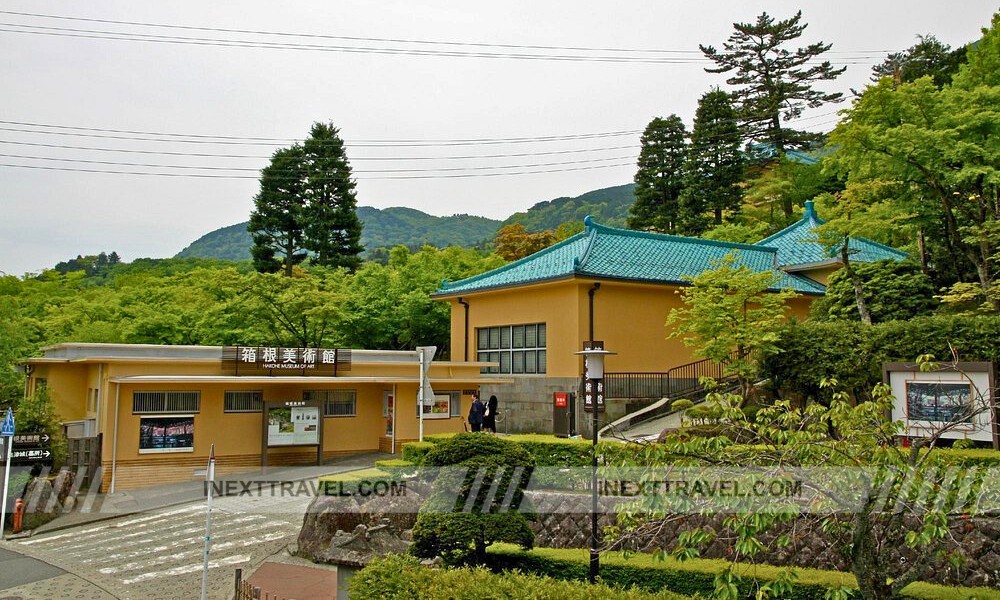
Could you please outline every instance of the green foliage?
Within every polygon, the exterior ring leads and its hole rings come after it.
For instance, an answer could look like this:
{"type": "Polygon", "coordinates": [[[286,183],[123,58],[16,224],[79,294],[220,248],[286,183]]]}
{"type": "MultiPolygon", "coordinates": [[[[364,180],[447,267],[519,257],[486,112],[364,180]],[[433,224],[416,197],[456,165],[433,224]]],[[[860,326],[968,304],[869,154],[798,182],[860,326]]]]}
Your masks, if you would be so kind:
{"type": "Polygon", "coordinates": [[[963,47],[953,50],[949,45],[939,41],[934,35],[918,35],[918,42],[903,52],[890,53],[882,63],[872,68],[872,81],[876,82],[883,77],[898,77],[901,82],[909,83],[929,75],[938,88],[950,84],[953,76],[965,61],[967,48],[963,47]]]}
{"type": "Polygon", "coordinates": [[[859,322],[816,322],[792,323],[780,331],[776,344],[783,352],[765,359],[761,366],[761,376],[770,379],[777,389],[793,391],[808,398],[827,399],[829,395],[821,393],[817,383],[822,378],[834,378],[856,398],[864,398],[869,390],[882,380],[881,366],[884,362],[912,360],[916,356],[928,354],[943,358],[951,358],[953,350],[961,360],[1000,361],[1000,346],[995,341],[1000,338],[1000,316],[927,316],[905,321],[891,321],[864,328],[859,322]]]}
{"type": "Polygon", "coordinates": [[[823,172],[822,162],[803,163],[785,157],[771,163],[756,176],[746,182],[747,188],[744,193],[745,204],[739,218],[736,222],[748,227],[763,229],[763,235],[747,240],[755,242],[789,225],[802,215],[796,213],[796,209],[803,206],[805,201],[810,200],[823,193],[836,193],[843,189],[843,185],[833,174],[823,172]]]}
{"type": "Polygon", "coordinates": [[[253,239],[252,255],[255,267],[262,272],[276,272],[280,269],[286,276],[291,276],[293,266],[305,260],[307,251],[316,265],[354,269],[359,265],[361,225],[356,213],[355,183],[351,178],[351,170],[339,132],[332,124],[314,123],[304,143],[276,151],[269,165],[262,171],[259,192],[255,199],[255,206],[248,227],[253,239]]]}
{"type": "MultiPolygon", "coordinates": [[[[723,560],[697,559],[682,561],[650,554],[632,554],[626,557],[618,554],[606,553],[601,556],[601,582],[616,588],[633,586],[639,589],[653,592],[667,590],[687,595],[699,594],[709,598],[715,590],[715,575],[731,567],[743,579],[740,585],[747,593],[740,597],[750,597],[754,578],[761,586],[773,581],[785,572],[785,568],[767,565],[734,564],[723,560]]],[[[558,579],[582,580],[587,578],[589,556],[586,549],[562,549],[540,548],[524,551],[512,546],[498,544],[489,549],[489,563],[493,569],[516,570],[558,579]]],[[[781,599],[826,600],[830,590],[845,590],[853,598],[857,597],[857,586],[850,574],[812,569],[796,569],[797,577],[790,592],[781,599]]],[[[959,600],[1000,598],[996,590],[985,588],[961,588],[914,582],[899,597],[932,600],[959,600]]]]}
{"type": "Polygon", "coordinates": [[[351,580],[351,598],[363,599],[378,598],[410,598],[416,600],[486,600],[500,598],[515,600],[562,600],[567,598],[601,600],[680,600],[683,596],[664,591],[653,594],[636,590],[623,590],[600,584],[594,585],[514,572],[492,573],[484,569],[434,569],[420,566],[414,558],[395,555],[391,555],[371,562],[351,580]]]}
{"type": "Polygon", "coordinates": [[[679,197],[684,187],[684,172],[687,149],[685,125],[677,115],[672,115],[665,119],[657,117],[648,124],[641,138],[641,147],[635,179],[635,202],[629,210],[628,228],[673,233],[677,231],[680,215],[679,197]]]}
{"type": "Polygon", "coordinates": [[[435,445],[427,440],[423,442],[409,442],[402,445],[402,459],[417,465],[423,465],[427,454],[435,445]]]}
{"type": "Polygon", "coordinates": [[[17,401],[14,407],[15,420],[18,433],[48,433],[51,437],[50,443],[54,464],[59,467],[65,460],[67,453],[67,444],[62,431],[62,418],[55,412],[55,408],[47,389],[41,388],[33,394],[17,401]]]}
{"type": "Polygon", "coordinates": [[[576,197],[563,197],[535,204],[528,211],[515,213],[501,224],[503,226],[518,223],[523,225],[528,232],[535,232],[550,229],[557,229],[565,223],[582,223],[584,218],[589,215],[601,223],[612,226],[623,226],[629,208],[635,200],[634,184],[629,184],[591,191],[576,197]]]}
{"type": "Polygon", "coordinates": [[[797,118],[806,107],[814,108],[826,103],[840,101],[842,93],[825,93],[812,88],[816,82],[833,80],[845,71],[846,67],[835,70],[828,61],[819,62],[818,57],[830,49],[831,45],[820,42],[791,50],[785,45],[800,38],[807,25],[800,22],[802,14],[800,10],[791,18],[777,21],[765,12],[760,15],[755,23],[733,23],[735,31],[724,45],[721,53],[712,46],[700,46],[704,55],[715,62],[717,66],[705,70],[713,73],[733,73],[727,80],[728,85],[737,86],[735,96],[745,137],[750,140],[761,140],[770,143],[780,158],[789,149],[806,147],[816,139],[816,135],[783,127],[780,121],[797,118]]]}
{"type": "Polygon", "coordinates": [[[743,176],[744,158],[741,149],[741,138],[735,110],[730,95],[716,88],[702,95],[696,111],[686,165],[684,189],[680,199],[680,234],[697,235],[709,227],[722,225],[724,215],[730,217],[740,209],[742,192],[739,185],[743,176]],[[706,219],[706,210],[712,215],[706,219]]]}
{"type": "MultiPolygon", "coordinates": [[[[1000,83],[991,72],[977,70],[979,65],[1000,63],[1000,32],[991,29],[955,76],[953,84],[939,89],[928,76],[899,86],[886,78],[867,88],[829,138],[839,149],[829,158],[828,169],[846,181],[848,186],[880,182],[881,194],[870,199],[888,202],[901,214],[913,215],[907,221],[913,236],[923,236],[927,262],[936,286],[976,282],[987,296],[992,285],[1000,239],[996,235],[997,208],[996,199],[1000,183],[1000,83]]],[[[1000,308],[1000,294],[988,298],[994,312],[1000,308]]]]}
{"type": "MultiPolygon", "coordinates": [[[[670,518],[680,512],[724,516],[724,532],[703,528],[689,529],[679,536],[670,553],[681,560],[689,560],[720,534],[731,540],[735,560],[755,563],[766,551],[788,546],[788,537],[771,534],[775,525],[794,521],[823,523],[824,532],[842,536],[843,543],[836,545],[854,575],[862,598],[893,599],[926,571],[949,537],[948,514],[976,514],[980,492],[965,489],[971,482],[957,481],[940,467],[933,441],[915,443],[912,448],[895,444],[903,425],[888,419],[895,399],[888,384],[877,384],[871,393],[871,400],[852,405],[836,380],[823,379],[819,385],[832,391],[829,406],[813,402],[798,409],[785,400],[760,408],[752,415],[740,408],[744,398],[730,394],[710,393],[707,402],[719,406],[720,434],[711,437],[687,436],[682,432],[668,435],[662,444],[645,455],[648,468],[681,464],[738,470],[754,464],[752,480],[781,477],[791,467],[823,467],[824,482],[804,498],[768,498],[766,506],[750,499],[751,493],[702,499],[694,495],[665,500],[660,494],[645,496],[630,505],[619,506],[619,543],[626,542],[637,526],[670,518]],[[892,552],[904,540],[917,559],[899,562],[892,552]],[[752,437],[752,444],[735,453],[731,451],[735,434],[752,437]],[[861,494],[859,498],[845,498],[844,490],[878,490],[877,494],[861,494]],[[846,514],[843,518],[823,518],[817,515],[846,514]],[[808,502],[808,511],[803,511],[803,499],[808,502]]],[[[730,567],[715,575],[715,597],[742,597],[743,576],[730,567]]],[[[788,577],[758,589],[770,588],[769,596],[785,597],[797,584],[788,577]]],[[[992,410],[989,405],[980,401],[974,410],[992,410]]],[[[929,365],[926,356],[917,361],[929,365]]]]}
{"type": "MultiPolygon", "coordinates": [[[[895,261],[879,261],[871,263],[856,263],[852,267],[863,284],[865,298],[874,323],[895,320],[907,320],[932,313],[936,306],[933,296],[935,290],[932,281],[920,271],[919,266],[907,262],[895,261]]],[[[859,320],[854,288],[846,272],[842,269],[833,273],[829,279],[825,296],[812,304],[813,315],[820,319],[839,320],[859,320]]]]}
{"type": "Polygon", "coordinates": [[[781,350],[777,342],[787,306],[785,302],[796,294],[789,290],[775,292],[768,291],[776,282],[772,272],[755,272],[739,262],[738,254],[734,251],[709,270],[689,279],[691,285],[678,291],[686,306],[671,310],[666,321],[668,327],[673,326],[669,337],[681,337],[685,345],[693,348],[696,356],[726,364],[728,372],[736,376],[745,385],[754,376],[757,361],[781,350]]]}
{"type": "Polygon", "coordinates": [[[422,506],[413,530],[412,554],[426,558],[441,556],[449,563],[455,564],[473,560],[481,564],[485,559],[486,547],[500,541],[514,543],[526,548],[532,547],[534,535],[521,508],[524,493],[534,465],[530,455],[522,447],[494,436],[477,433],[461,433],[438,443],[424,457],[423,466],[449,467],[440,471],[434,484],[435,490],[422,506]],[[491,489],[504,490],[503,494],[491,493],[491,489]],[[491,485],[481,485],[485,477],[491,485]]]}

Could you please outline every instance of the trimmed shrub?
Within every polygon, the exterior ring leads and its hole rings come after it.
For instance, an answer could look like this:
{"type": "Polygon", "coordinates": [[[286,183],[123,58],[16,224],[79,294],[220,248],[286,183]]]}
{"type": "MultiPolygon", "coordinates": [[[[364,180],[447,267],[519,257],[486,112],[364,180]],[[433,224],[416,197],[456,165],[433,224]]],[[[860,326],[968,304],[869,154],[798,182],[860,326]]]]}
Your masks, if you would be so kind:
{"type": "Polygon", "coordinates": [[[351,599],[392,598],[405,598],[417,600],[483,600],[499,598],[514,600],[562,600],[568,598],[587,600],[682,600],[684,596],[665,591],[653,594],[637,590],[622,590],[603,585],[593,585],[583,582],[575,582],[518,573],[492,573],[484,569],[436,569],[420,566],[415,558],[395,555],[372,561],[351,580],[350,595],[351,599]]]}
{"type": "Polygon", "coordinates": [[[524,548],[532,547],[534,537],[526,518],[520,511],[524,490],[531,476],[533,464],[530,454],[519,445],[494,436],[477,433],[462,433],[435,445],[424,457],[423,466],[436,467],[462,466],[471,468],[464,470],[449,469],[441,472],[434,483],[435,491],[422,507],[413,530],[413,543],[410,552],[425,559],[441,555],[448,563],[457,564],[472,560],[483,563],[487,545],[501,541],[514,543],[524,548]],[[518,479],[514,479],[515,472],[519,472],[518,479]]]}
{"type": "Polygon", "coordinates": [[[426,441],[424,442],[411,442],[403,444],[402,451],[402,459],[408,462],[418,465],[422,465],[424,458],[429,451],[434,448],[435,444],[431,442],[426,441]]]}
{"type": "Polygon", "coordinates": [[[857,398],[865,399],[876,384],[882,381],[882,363],[893,361],[912,361],[922,354],[930,354],[941,360],[950,360],[953,347],[962,361],[1000,361],[1000,316],[931,316],[915,318],[909,321],[893,321],[867,326],[852,322],[792,322],[783,331],[777,344],[783,351],[763,359],[762,376],[771,380],[773,386],[782,391],[791,391],[809,398],[823,399],[817,383],[824,377],[834,377],[857,398]]]}
{"type": "MultiPolygon", "coordinates": [[[[601,558],[601,582],[616,587],[634,587],[645,590],[668,590],[687,595],[699,594],[710,597],[715,588],[715,575],[733,563],[718,559],[693,559],[681,562],[673,559],[657,560],[652,554],[633,554],[628,559],[619,554],[604,554],[601,558]]],[[[489,566],[494,569],[513,569],[559,579],[584,580],[588,577],[589,555],[586,549],[560,549],[540,548],[527,552],[508,545],[495,545],[488,550],[489,566]]],[[[835,571],[795,568],[797,576],[790,595],[782,597],[788,600],[822,600],[830,590],[845,588],[856,590],[857,586],[853,575],[835,571]]],[[[947,600],[1000,600],[1000,591],[987,588],[961,588],[922,583],[915,583],[905,588],[903,598],[947,600]]],[[[737,564],[734,570],[743,578],[739,591],[741,598],[754,598],[754,588],[775,580],[787,568],[768,565],[737,564]]]]}

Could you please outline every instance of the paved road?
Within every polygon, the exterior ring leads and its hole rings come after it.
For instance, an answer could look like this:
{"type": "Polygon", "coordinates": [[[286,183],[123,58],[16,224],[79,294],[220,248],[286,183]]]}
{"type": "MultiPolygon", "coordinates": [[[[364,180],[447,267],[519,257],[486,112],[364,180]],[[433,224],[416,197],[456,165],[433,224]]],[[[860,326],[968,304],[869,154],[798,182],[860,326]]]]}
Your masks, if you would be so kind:
{"type": "MultiPolygon", "coordinates": [[[[0,580],[0,598],[90,598],[179,599],[197,598],[200,592],[204,548],[205,501],[200,501],[15,541],[4,542],[0,548],[0,570],[7,572],[9,566],[24,565],[20,579],[11,576],[0,580]]],[[[210,598],[225,598],[232,587],[235,568],[255,565],[296,539],[310,496],[266,495],[216,498],[213,503],[213,543],[210,558],[210,598]]]]}

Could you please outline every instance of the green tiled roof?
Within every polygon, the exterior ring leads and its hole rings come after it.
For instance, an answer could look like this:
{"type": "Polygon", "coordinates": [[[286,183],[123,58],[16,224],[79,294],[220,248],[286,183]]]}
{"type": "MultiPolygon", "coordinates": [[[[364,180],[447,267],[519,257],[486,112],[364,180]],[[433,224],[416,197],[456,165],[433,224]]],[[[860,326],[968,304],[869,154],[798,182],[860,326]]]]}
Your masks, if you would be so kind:
{"type": "Polygon", "coordinates": [[[497,269],[469,278],[454,282],[443,282],[436,296],[450,295],[578,277],[587,277],[657,283],[686,283],[686,277],[697,275],[713,267],[713,263],[736,249],[739,262],[756,271],[773,271],[777,277],[774,289],[790,288],[798,292],[818,295],[824,293],[825,287],[805,277],[776,270],[777,249],[758,245],[740,244],[611,228],[595,223],[589,216],[585,221],[585,231],[546,249],[497,269]]]}
{"type": "MultiPolygon", "coordinates": [[[[813,230],[824,222],[817,215],[812,201],[807,201],[805,213],[801,220],[757,243],[758,245],[777,249],[778,266],[783,268],[838,260],[838,256],[822,245],[818,243],[818,236],[813,230]]],[[[907,258],[907,254],[887,246],[861,238],[852,238],[849,242],[850,257],[851,261],[868,262],[890,259],[901,260],[907,258]]]]}

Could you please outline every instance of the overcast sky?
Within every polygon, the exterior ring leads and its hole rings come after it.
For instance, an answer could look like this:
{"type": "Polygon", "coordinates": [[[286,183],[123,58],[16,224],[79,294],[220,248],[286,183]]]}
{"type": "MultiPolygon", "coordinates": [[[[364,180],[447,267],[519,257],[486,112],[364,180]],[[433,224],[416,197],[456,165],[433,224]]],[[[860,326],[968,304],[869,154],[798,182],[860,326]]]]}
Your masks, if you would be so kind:
{"type": "MultiPolygon", "coordinates": [[[[273,151],[303,137],[313,121],[330,121],[340,128],[357,178],[359,206],[408,206],[437,216],[465,213],[502,219],[539,201],[631,182],[641,131],[652,117],[678,113],[689,126],[700,94],[724,82],[723,76],[706,73],[698,43],[722,45],[736,21],[752,21],[762,10],[783,19],[801,8],[809,25],[801,41],[833,43],[828,59],[849,65],[847,73],[826,88],[845,92],[865,86],[872,64],[930,32],[953,47],[978,38],[997,6],[992,2],[923,0],[808,2],[519,0],[475,2],[397,0],[205,2],[57,1],[0,0],[0,190],[0,271],[18,276],[79,255],[115,250],[125,259],[171,256],[205,232],[248,219],[259,171],[273,151]]],[[[838,107],[826,106],[807,114],[801,125],[817,131],[832,128],[838,107]]]]}

